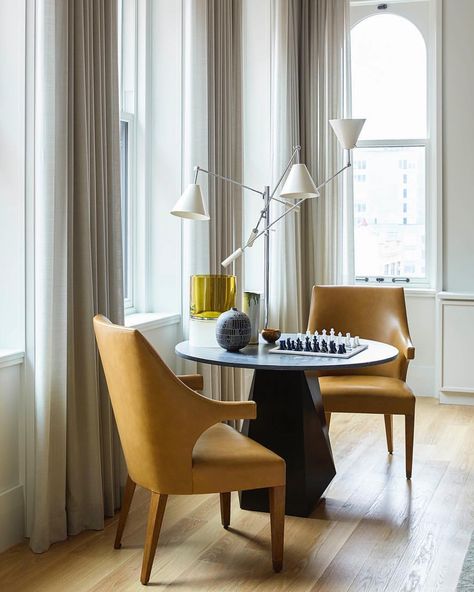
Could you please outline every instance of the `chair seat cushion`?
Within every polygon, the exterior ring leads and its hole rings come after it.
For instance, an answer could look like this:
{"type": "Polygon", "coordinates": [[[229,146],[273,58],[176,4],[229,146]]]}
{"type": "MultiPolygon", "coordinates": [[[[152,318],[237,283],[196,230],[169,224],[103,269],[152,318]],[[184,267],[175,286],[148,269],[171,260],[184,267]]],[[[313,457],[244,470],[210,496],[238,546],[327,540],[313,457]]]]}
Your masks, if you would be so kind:
{"type": "Polygon", "coordinates": [[[415,398],[413,393],[406,383],[400,379],[380,376],[356,375],[345,375],[341,376],[326,376],[319,379],[324,406],[326,412],[345,412],[413,415],[415,410],[415,398]]]}
{"type": "Polygon", "coordinates": [[[227,425],[219,423],[206,430],[196,442],[192,455],[193,469],[193,493],[204,493],[223,492],[279,486],[285,484],[286,469],[284,460],[276,454],[227,425]]]}

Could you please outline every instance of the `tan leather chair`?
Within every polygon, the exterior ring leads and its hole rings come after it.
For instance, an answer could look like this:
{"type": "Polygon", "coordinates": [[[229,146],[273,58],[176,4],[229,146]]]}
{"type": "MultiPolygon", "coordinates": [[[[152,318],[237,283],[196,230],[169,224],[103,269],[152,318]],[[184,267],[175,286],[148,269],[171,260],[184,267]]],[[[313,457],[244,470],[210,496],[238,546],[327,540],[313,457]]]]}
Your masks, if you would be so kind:
{"type": "Polygon", "coordinates": [[[336,332],[350,332],[352,336],[381,341],[395,346],[399,351],[398,357],[392,362],[356,370],[338,372],[336,376],[319,372],[321,393],[328,423],[333,412],[366,413],[379,413],[384,414],[388,452],[393,453],[393,415],[405,415],[406,478],[411,479],[412,470],[415,405],[414,394],[405,382],[409,360],[414,359],[415,351],[411,341],[408,327],[403,287],[313,286],[312,297],[308,325],[310,331],[334,328],[336,332]]]}
{"type": "Polygon", "coordinates": [[[285,463],[282,458],[221,422],[233,419],[254,419],[257,415],[255,402],[221,402],[208,399],[191,389],[202,389],[202,377],[193,375],[180,377],[175,376],[148,342],[138,331],[115,325],[100,314],[94,318],[95,333],[129,474],[116,534],[115,549],[119,547],[136,484],[152,491],[141,575],[141,583],[148,584],[168,495],[173,494],[197,494],[220,493],[222,523],[225,529],[230,525],[230,491],[269,487],[273,569],[278,572],[282,569],[283,553],[285,491],[285,463]]]}

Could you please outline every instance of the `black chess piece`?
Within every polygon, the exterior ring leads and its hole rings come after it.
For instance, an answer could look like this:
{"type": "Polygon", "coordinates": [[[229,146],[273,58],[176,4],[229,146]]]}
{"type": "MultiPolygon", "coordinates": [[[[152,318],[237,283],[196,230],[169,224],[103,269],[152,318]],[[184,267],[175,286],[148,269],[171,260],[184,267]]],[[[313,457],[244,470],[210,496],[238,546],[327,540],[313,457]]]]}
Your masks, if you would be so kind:
{"type": "Polygon", "coordinates": [[[313,344],[312,351],[317,353],[320,352],[319,342],[317,337],[315,335],[313,338],[313,344]]]}
{"type": "Polygon", "coordinates": [[[310,338],[307,336],[306,335],[305,342],[305,350],[306,352],[310,352],[312,351],[311,347],[310,338]]]}
{"type": "Polygon", "coordinates": [[[296,351],[301,351],[303,350],[301,338],[297,338],[296,343],[296,351]]]}
{"type": "Polygon", "coordinates": [[[334,341],[330,341],[329,344],[329,352],[332,354],[336,354],[337,352],[336,343],[334,341]]]}
{"type": "Polygon", "coordinates": [[[345,354],[347,353],[346,347],[344,343],[341,344],[342,349],[342,353],[345,354]]]}
{"type": "Polygon", "coordinates": [[[280,340],[280,348],[278,349],[282,350],[286,350],[287,349],[286,346],[286,341],[284,340],[280,340]]]}
{"type": "Polygon", "coordinates": [[[322,353],[328,353],[328,349],[326,340],[322,339],[321,343],[320,350],[322,353]]]}
{"type": "Polygon", "coordinates": [[[344,344],[340,343],[342,344],[339,344],[337,353],[340,354],[344,354],[345,352],[344,344]]]}
{"type": "Polygon", "coordinates": [[[287,338],[286,343],[286,348],[287,350],[291,350],[292,349],[291,344],[291,339],[289,338],[287,338]]]}
{"type": "Polygon", "coordinates": [[[293,351],[296,351],[296,345],[294,340],[291,340],[291,348],[289,348],[293,351]]]}

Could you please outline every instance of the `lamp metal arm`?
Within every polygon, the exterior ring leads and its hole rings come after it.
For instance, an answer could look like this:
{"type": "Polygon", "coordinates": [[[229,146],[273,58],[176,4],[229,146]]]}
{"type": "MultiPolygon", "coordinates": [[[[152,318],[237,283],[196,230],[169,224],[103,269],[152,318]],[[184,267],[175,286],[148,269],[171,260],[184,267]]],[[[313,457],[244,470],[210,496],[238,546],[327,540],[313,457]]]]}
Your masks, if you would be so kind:
{"type": "Polygon", "coordinates": [[[284,170],[280,178],[276,184],[271,194],[270,195],[270,200],[275,199],[274,196],[278,189],[286,174],[290,168],[293,162],[294,158],[297,153],[299,154],[301,150],[301,146],[297,145],[294,149],[292,154],[289,160],[287,165],[284,170]]]}
{"type": "Polygon", "coordinates": [[[212,176],[229,182],[243,188],[247,189],[256,193],[263,197],[265,193],[261,191],[241,183],[230,178],[210,171],[196,165],[195,169],[195,177],[194,181],[196,184],[198,173],[201,171],[207,174],[212,176]]]}
{"type": "MultiPolygon", "coordinates": [[[[304,202],[306,198],[304,198],[298,201],[287,210],[269,224],[265,229],[261,231],[252,239],[252,243],[261,236],[266,233],[267,233],[270,228],[294,210],[300,206],[300,204],[304,202]]],[[[334,174],[317,187],[318,190],[322,188],[339,175],[344,171],[352,166],[349,158],[348,163],[334,174]]],[[[243,252],[248,246],[252,246],[247,244],[242,247],[243,252]]],[[[263,216],[262,212],[259,221],[256,227],[257,228],[263,216]]],[[[265,212],[265,209],[262,211],[265,212]]]]}

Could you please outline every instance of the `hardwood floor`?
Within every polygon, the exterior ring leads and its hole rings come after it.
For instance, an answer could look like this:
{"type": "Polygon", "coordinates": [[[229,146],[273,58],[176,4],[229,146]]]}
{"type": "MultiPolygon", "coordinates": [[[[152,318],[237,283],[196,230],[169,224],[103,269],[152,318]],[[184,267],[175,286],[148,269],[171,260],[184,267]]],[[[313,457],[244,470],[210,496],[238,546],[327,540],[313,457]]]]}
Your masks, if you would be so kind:
{"type": "MultiPolygon", "coordinates": [[[[440,406],[432,399],[417,399],[413,480],[405,480],[403,417],[394,417],[394,456],[387,455],[383,416],[333,414],[331,421],[331,439],[338,472],[321,503],[309,519],[286,517],[284,568],[280,574],[273,574],[270,549],[270,524],[269,515],[239,510],[237,494],[232,495],[231,524],[229,530],[222,529],[218,495],[206,496],[169,497],[149,587],[182,591],[237,592],[316,591],[338,592],[373,591],[454,591],[474,524],[474,407],[440,406]]],[[[149,495],[137,487],[120,551],[113,548],[118,517],[108,520],[104,531],[83,533],[53,547],[43,555],[34,555],[26,545],[19,545],[0,555],[0,588],[1,592],[118,591],[145,590],[139,582],[149,495]]]]}

